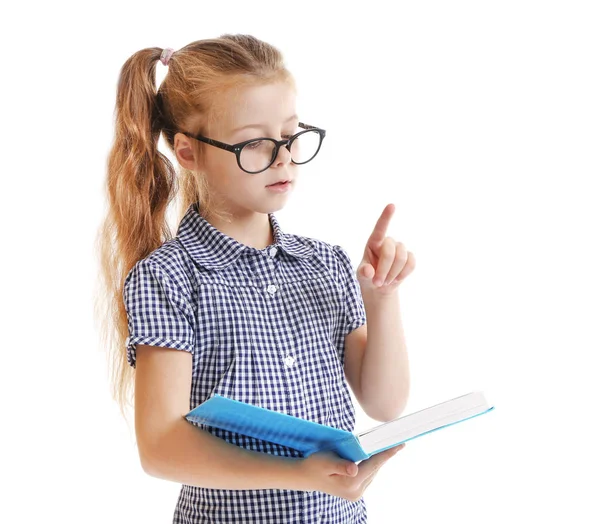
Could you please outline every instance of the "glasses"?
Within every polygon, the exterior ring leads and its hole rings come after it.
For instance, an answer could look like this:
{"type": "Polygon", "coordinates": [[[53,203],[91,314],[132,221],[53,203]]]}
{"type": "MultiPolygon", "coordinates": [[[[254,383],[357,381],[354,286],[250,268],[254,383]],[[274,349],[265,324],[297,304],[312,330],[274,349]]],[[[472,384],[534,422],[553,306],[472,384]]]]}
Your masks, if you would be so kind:
{"type": "Polygon", "coordinates": [[[236,155],[238,166],[247,173],[254,174],[264,171],[270,167],[277,157],[281,146],[285,147],[291,154],[291,161],[295,164],[305,164],[314,158],[320,150],[322,142],[326,134],[326,130],[310,125],[298,123],[303,130],[282,140],[276,140],[271,138],[263,137],[249,140],[234,144],[228,144],[200,135],[195,135],[180,131],[185,135],[189,137],[231,152],[236,155]]]}

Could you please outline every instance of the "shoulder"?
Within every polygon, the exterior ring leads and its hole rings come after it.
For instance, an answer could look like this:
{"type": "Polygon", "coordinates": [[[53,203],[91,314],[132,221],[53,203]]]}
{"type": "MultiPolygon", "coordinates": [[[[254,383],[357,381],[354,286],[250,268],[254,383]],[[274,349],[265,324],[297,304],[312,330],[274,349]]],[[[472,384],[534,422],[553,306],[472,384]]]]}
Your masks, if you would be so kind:
{"type": "Polygon", "coordinates": [[[158,281],[162,284],[167,285],[188,299],[192,296],[194,284],[193,269],[190,263],[189,257],[176,237],[164,242],[161,246],[157,248],[135,264],[128,273],[125,280],[126,287],[132,279],[147,278],[151,278],[158,281]]]}
{"type": "Polygon", "coordinates": [[[313,248],[313,257],[326,266],[336,279],[341,280],[345,279],[349,271],[353,272],[353,264],[346,249],[340,245],[327,242],[321,239],[293,234],[288,236],[293,237],[296,241],[313,248]]]}

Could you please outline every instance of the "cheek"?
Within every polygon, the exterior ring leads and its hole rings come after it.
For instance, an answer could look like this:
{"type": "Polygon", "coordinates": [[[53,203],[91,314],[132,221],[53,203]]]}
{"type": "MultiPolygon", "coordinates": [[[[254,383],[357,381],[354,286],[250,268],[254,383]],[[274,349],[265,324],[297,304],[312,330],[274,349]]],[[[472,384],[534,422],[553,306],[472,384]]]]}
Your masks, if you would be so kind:
{"type": "Polygon", "coordinates": [[[235,154],[218,148],[211,147],[206,154],[206,165],[209,170],[216,173],[224,171],[231,172],[239,169],[235,154]]]}
{"type": "Polygon", "coordinates": [[[205,161],[206,170],[212,186],[216,188],[230,188],[239,184],[240,179],[245,173],[238,167],[235,155],[229,152],[220,150],[215,151],[207,154],[205,161]]]}

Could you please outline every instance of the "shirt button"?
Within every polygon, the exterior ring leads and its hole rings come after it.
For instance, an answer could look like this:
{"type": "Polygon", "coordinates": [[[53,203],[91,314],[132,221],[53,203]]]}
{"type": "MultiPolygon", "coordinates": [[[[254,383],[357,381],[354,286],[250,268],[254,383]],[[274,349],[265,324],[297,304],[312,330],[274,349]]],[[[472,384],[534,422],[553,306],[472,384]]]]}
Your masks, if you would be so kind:
{"type": "Polygon", "coordinates": [[[272,258],[273,257],[275,256],[277,252],[277,248],[273,247],[269,250],[269,254],[272,258]]]}
{"type": "Polygon", "coordinates": [[[272,294],[273,294],[277,291],[277,287],[271,284],[267,287],[267,291],[272,294]]]}
{"type": "Polygon", "coordinates": [[[288,367],[292,367],[293,366],[295,361],[294,357],[288,355],[285,359],[285,363],[288,367]]]}

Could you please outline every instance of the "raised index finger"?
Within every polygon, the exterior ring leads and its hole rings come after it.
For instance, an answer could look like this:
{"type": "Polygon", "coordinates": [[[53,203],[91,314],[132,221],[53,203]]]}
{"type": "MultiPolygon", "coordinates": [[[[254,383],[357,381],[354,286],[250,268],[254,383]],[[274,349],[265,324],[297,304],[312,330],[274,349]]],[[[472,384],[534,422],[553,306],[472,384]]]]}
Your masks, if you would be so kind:
{"type": "Polygon", "coordinates": [[[395,210],[394,204],[388,204],[384,209],[377,222],[372,233],[369,238],[369,242],[378,246],[382,243],[385,238],[387,230],[393,214],[395,210]]]}

